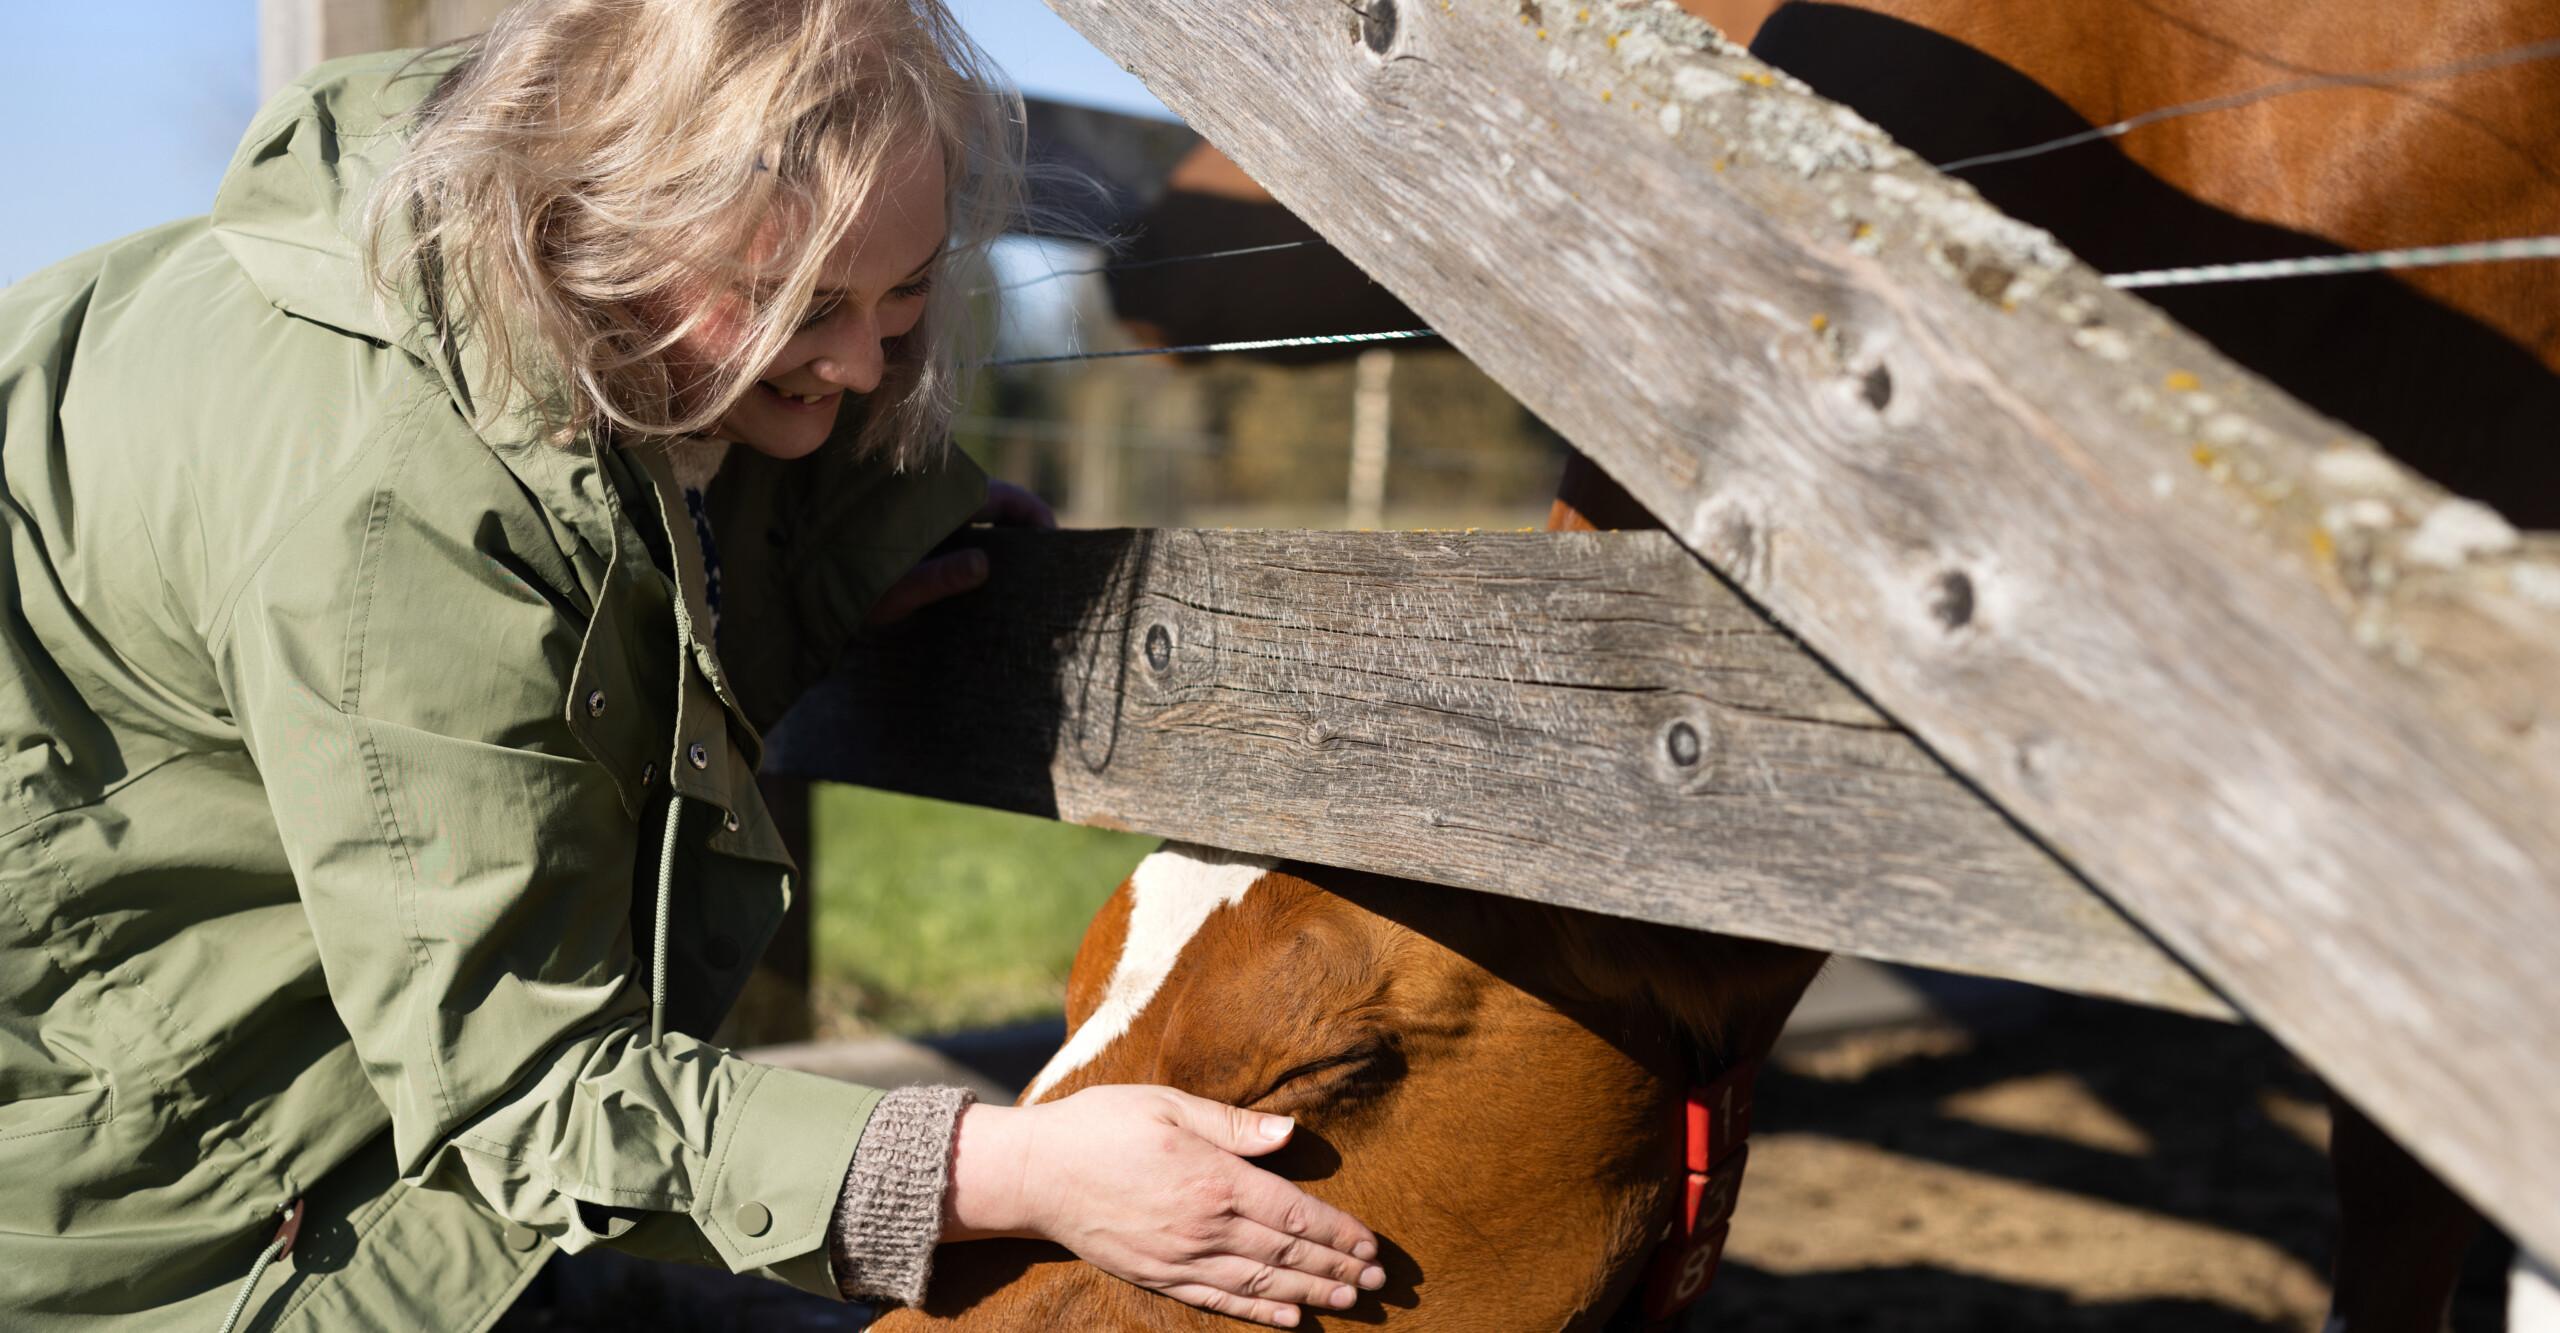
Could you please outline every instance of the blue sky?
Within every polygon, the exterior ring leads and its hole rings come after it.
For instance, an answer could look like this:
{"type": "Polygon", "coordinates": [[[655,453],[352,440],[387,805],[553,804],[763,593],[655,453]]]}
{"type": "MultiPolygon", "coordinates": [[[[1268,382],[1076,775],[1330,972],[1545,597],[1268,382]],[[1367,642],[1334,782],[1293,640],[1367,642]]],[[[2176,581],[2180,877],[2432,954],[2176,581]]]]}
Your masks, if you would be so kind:
{"type": "MultiPolygon", "coordinates": [[[[7,39],[0,47],[0,202],[0,285],[98,243],[168,220],[208,211],[222,170],[257,103],[258,16],[256,0],[112,0],[70,4],[41,0],[9,6],[7,39]]],[[[1148,114],[1169,115],[1144,88],[1035,0],[949,0],[965,25],[1026,92],[1148,114]]]]}

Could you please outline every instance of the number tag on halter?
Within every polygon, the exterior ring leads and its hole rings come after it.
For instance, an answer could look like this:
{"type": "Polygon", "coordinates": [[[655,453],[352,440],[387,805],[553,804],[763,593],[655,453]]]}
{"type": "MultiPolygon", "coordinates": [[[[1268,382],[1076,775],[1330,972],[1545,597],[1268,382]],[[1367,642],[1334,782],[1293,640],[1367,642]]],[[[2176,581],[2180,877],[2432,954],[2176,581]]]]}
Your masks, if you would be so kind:
{"type": "Polygon", "coordinates": [[[1708,1173],[1688,1173],[1679,1223],[1671,1237],[1657,1250],[1645,1277],[1643,1313],[1648,1324],[1671,1319],[1694,1302],[1713,1281],[1725,1245],[1747,1157],[1747,1147],[1740,1147],[1708,1173]]]}
{"type": "Polygon", "coordinates": [[[1748,1138],[1757,1062],[1735,1066],[1714,1081],[1690,1090],[1684,1105],[1683,1168],[1690,1173],[1705,1173],[1727,1156],[1739,1150],[1748,1138]]]}
{"type": "Polygon", "coordinates": [[[1648,1329],[1665,1328],[1706,1290],[1715,1276],[1728,1235],[1747,1158],[1751,1097],[1757,1064],[1743,1064],[1690,1091],[1684,1103],[1681,1138],[1683,1189],[1672,1232],[1656,1250],[1644,1276],[1642,1312],[1648,1329]]]}

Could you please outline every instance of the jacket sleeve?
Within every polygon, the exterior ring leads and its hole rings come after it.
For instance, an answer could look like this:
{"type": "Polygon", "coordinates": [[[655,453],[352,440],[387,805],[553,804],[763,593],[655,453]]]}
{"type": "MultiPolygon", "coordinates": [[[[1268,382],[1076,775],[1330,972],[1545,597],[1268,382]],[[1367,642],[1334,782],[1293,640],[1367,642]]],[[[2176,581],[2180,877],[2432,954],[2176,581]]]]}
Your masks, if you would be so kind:
{"type": "Polygon", "coordinates": [[[848,424],[829,445],[804,459],[782,461],[737,448],[723,465],[709,497],[714,530],[722,535],[724,577],[730,590],[722,611],[723,658],[744,711],[759,730],[768,730],[803,692],[832,670],[863,625],[872,604],[924,552],[965,525],[984,499],[987,477],[956,445],[931,462],[896,471],[851,454],[848,424]]]}
{"type": "Polygon", "coordinates": [[[232,713],[261,778],[314,935],[329,996],[388,1115],[404,1181],[463,1193],[573,1252],[606,1240],[655,1256],[757,1269],[836,1298],[827,1227],[879,1091],[749,1062],[677,1033],[654,1044],[631,907],[643,835],[606,772],[567,728],[563,703],[589,615],[561,542],[484,448],[454,448],[448,431],[412,428],[380,444],[245,575],[209,634],[232,713]]]}

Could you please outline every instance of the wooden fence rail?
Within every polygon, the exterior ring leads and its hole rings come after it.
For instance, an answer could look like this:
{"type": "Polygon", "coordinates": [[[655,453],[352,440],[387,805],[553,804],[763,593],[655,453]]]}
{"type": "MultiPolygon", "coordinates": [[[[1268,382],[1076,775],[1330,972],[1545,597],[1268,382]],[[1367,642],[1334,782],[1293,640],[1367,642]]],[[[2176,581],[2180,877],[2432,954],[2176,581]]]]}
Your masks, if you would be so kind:
{"type": "Polygon", "coordinates": [[[2206,977],[2538,1252],[2560,1255],[2560,975],[2544,958],[2560,917],[2560,552],[2415,479],[2364,442],[2288,400],[1853,116],[1753,61],[1668,4],[1455,0],[1051,0],[1052,7],[1618,479],[1704,557],[2206,977]]]}
{"type": "Polygon", "coordinates": [[[995,572],[987,590],[923,614],[912,628],[866,647],[776,731],[769,769],[834,779],[1933,967],[1999,975],[2192,1012],[2229,1013],[2209,991],[1948,770],[1661,533],[1460,535],[1156,530],[1053,534],[985,533],[995,572]]]}

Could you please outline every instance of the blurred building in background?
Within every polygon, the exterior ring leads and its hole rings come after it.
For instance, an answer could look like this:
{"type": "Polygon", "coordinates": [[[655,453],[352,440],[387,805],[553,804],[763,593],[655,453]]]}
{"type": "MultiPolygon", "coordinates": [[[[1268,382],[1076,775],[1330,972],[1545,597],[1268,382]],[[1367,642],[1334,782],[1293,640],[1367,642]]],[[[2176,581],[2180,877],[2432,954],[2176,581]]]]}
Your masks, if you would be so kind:
{"type": "MultiPolygon", "coordinates": [[[[1563,442],[1462,356],[1434,338],[1385,344],[1110,358],[1001,370],[988,376],[959,427],[960,441],[996,474],[1049,494],[1071,521],[1084,525],[1354,527],[1530,526],[1542,518],[1562,465],[1563,442]]],[[[991,284],[1009,309],[995,351],[1000,358],[1044,357],[1424,328],[1424,323],[1206,142],[1162,121],[1035,99],[1028,104],[1031,146],[1043,189],[1041,214],[1063,218],[1068,237],[1025,238],[1000,252],[991,284]]]]}

